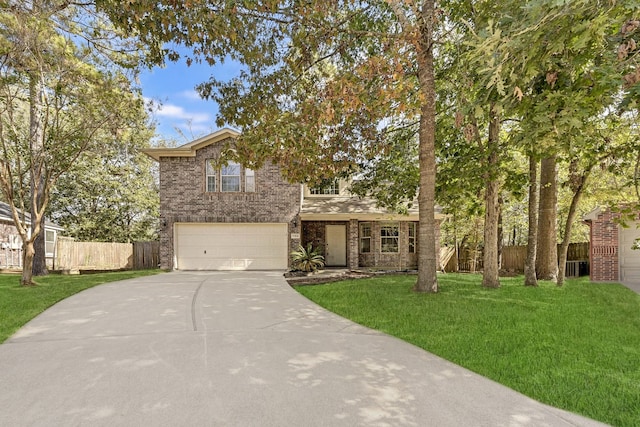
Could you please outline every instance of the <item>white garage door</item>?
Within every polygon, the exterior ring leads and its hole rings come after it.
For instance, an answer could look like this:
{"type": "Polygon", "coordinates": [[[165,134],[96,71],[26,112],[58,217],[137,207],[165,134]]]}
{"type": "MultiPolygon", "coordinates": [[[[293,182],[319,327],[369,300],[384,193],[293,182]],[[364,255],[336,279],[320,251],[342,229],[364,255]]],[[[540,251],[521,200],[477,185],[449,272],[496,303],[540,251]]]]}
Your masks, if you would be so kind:
{"type": "Polygon", "coordinates": [[[176,223],[175,228],[174,242],[176,265],[176,269],[185,270],[257,270],[286,269],[288,258],[288,231],[287,224],[253,224],[205,223],[176,223]]]}
{"type": "Polygon", "coordinates": [[[630,222],[628,228],[619,227],[619,250],[620,272],[620,278],[623,283],[640,283],[640,233],[639,222],[630,222]]]}

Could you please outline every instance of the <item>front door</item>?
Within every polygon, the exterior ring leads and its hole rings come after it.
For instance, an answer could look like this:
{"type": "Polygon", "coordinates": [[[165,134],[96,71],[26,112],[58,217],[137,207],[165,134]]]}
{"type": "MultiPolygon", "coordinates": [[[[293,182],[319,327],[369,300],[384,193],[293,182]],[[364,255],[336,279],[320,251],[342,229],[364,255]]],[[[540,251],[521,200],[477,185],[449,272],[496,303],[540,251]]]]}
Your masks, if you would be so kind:
{"type": "Polygon", "coordinates": [[[346,266],[346,225],[326,225],[326,232],[325,261],[327,266],[346,266]]]}

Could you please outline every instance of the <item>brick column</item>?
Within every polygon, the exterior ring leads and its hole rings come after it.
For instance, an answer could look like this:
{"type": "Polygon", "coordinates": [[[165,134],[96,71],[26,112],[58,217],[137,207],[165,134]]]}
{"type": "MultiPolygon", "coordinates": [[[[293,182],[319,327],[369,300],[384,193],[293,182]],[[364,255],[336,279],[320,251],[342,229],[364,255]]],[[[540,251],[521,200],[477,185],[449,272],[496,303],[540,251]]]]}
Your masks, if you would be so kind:
{"type": "Polygon", "coordinates": [[[590,271],[591,280],[596,282],[601,281],[619,281],[619,255],[618,251],[619,241],[619,229],[614,219],[619,215],[606,211],[599,214],[596,220],[591,222],[591,243],[590,256],[591,260],[590,271]]]}
{"type": "Polygon", "coordinates": [[[359,228],[357,219],[351,219],[349,222],[349,239],[348,243],[349,253],[349,257],[348,266],[350,270],[355,270],[359,268],[359,228]]]}

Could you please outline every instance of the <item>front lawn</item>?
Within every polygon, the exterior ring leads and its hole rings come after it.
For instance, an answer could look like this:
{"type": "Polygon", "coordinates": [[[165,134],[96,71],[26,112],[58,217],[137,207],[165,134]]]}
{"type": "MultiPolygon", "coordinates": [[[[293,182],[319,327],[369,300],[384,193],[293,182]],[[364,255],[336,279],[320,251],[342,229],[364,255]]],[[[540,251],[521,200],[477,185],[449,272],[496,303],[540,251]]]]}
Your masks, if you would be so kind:
{"type": "Polygon", "coordinates": [[[20,275],[0,274],[0,344],[4,341],[30,320],[54,304],[80,291],[104,283],[159,273],[161,270],[141,270],[69,276],[57,275],[51,275],[34,278],[39,286],[29,287],[23,287],[19,285],[20,275]]]}
{"type": "Polygon", "coordinates": [[[297,287],[299,292],[330,310],[363,325],[394,335],[542,402],[618,426],[640,426],[640,296],[620,285],[589,283],[587,278],[569,280],[562,289],[549,282],[542,282],[539,288],[524,287],[522,278],[504,278],[500,289],[483,289],[480,275],[447,274],[439,276],[440,292],[434,295],[412,293],[411,288],[416,281],[416,276],[386,276],[315,286],[297,287]]]}

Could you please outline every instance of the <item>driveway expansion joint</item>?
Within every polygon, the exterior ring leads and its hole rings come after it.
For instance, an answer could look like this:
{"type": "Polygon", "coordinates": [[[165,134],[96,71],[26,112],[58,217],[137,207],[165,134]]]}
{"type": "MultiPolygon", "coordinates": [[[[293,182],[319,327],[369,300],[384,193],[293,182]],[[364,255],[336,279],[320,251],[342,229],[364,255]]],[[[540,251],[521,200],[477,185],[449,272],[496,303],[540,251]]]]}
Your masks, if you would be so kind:
{"type": "Polygon", "coordinates": [[[196,305],[198,296],[201,289],[203,285],[206,281],[206,279],[200,282],[193,295],[191,305],[191,316],[193,331],[198,331],[197,325],[196,312],[196,305]]]}

